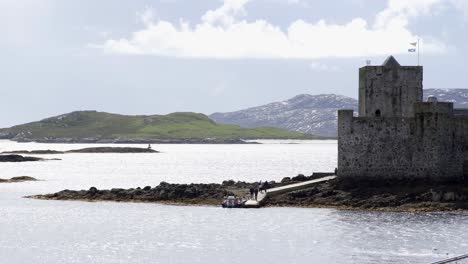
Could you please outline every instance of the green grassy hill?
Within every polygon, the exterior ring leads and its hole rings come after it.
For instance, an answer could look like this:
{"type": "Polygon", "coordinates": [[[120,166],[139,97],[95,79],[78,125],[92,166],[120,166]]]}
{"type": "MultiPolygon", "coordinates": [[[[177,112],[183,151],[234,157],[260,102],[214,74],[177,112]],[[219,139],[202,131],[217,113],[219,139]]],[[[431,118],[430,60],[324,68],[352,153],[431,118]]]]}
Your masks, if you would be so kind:
{"type": "Polygon", "coordinates": [[[4,129],[0,129],[0,134],[4,138],[25,138],[29,139],[60,138],[91,138],[104,139],[123,138],[132,139],[136,138],[157,139],[203,139],[207,138],[226,139],[309,139],[318,137],[271,127],[249,128],[244,128],[237,125],[224,125],[215,123],[205,115],[196,113],[174,113],[166,115],[136,116],[131,116],[92,111],[79,111],[45,119],[37,122],[33,122],[4,129]]]}

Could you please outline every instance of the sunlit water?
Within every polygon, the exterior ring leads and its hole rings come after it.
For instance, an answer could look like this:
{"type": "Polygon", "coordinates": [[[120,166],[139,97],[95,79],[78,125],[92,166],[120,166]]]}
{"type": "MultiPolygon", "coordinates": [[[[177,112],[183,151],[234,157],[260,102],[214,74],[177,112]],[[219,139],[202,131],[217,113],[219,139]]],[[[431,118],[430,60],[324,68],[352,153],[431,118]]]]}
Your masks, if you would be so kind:
{"type": "MultiPolygon", "coordinates": [[[[329,209],[272,208],[231,210],[214,207],[102,202],[43,201],[21,198],[26,195],[55,192],[65,189],[87,189],[92,186],[99,188],[154,186],[163,181],[178,183],[203,182],[220,182],[226,179],[251,181],[276,180],[301,173],[310,174],[314,171],[332,171],[336,166],[336,141],[311,141],[299,144],[288,144],[269,141],[261,145],[158,145],[153,147],[163,152],[158,154],[82,154],[42,155],[48,158],[61,158],[61,161],[18,163],[0,163],[0,178],[28,175],[44,181],[0,184],[0,263],[247,263],[251,262],[280,263],[426,263],[468,253],[468,214],[424,214],[345,211],[329,209]]],[[[0,151],[44,149],[67,150],[97,145],[83,145],[19,143],[0,141],[0,151]]]]}

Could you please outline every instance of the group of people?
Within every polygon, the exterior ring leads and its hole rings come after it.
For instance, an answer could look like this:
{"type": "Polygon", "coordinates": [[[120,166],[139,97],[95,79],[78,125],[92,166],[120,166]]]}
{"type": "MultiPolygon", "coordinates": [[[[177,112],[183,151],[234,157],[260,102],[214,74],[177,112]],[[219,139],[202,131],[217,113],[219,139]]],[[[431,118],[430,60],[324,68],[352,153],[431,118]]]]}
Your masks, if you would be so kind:
{"type": "Polygon", "coordinates": [[[266,181],[262,183],[260,180],[260,184],[254,187],[251,187],[250,190],[250,199],[255,200],[257,200],[258,196],[259,191],[260,193],[264,192],[266,193],[269,187],[270,187],[268,182],[266,181]]]}

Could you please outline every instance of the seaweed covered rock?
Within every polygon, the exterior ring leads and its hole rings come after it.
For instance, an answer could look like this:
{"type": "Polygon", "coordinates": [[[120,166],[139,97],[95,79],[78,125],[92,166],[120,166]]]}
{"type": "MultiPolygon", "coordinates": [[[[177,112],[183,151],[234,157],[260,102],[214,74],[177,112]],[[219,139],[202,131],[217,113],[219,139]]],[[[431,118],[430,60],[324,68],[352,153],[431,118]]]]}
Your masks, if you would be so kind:
{"type": "Polygon", "coordinates": [[[143,188],[138,187],[129,189],[115,188],[108,190],[100,190],[93,186],[88,190],[80,190],[76,191],[70,190],[64,190],[56,193],[50,194],[31,196],[30,198],[44,199],[63,200],[111,201],[146,202],[159,202],[176,203],[199,204],[219,204],[223,197],[229,195],[234,195],[234,193],[226,188],[219,184],[173,184],[162,182],[159,185],[153,188],[150,185],[143,188]]]}
{"type": "Polygon", "coordinates": [[[466,210],[468,207],[468,182],[432,182],[423,180],[415,181],[395,181],[378,184],[374,182],[360,182],[360,184],[346,182],[337,179],[318,184],[312,187],[267,198],[267,204],[271,206],[289,206],[312,207],[331,207],[347,209],[381,210],[392,211],[439,211],[466,210]]]}

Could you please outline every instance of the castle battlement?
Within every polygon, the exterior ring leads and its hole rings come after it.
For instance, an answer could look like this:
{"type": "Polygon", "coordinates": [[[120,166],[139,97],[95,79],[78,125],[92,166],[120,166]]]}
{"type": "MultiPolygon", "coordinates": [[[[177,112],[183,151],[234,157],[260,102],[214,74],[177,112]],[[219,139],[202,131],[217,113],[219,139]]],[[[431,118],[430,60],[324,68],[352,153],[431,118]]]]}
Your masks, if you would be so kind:
{"type": "Polygon", "coordinates": [[[415,114],[425,113],[436,114],[443,114],[454,115],[454,110],[453,103],[451,102],[422,102],[420,103],[416,103],[414,106],[415,111],[414,109],[415,114]]]}

